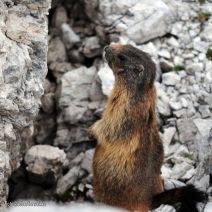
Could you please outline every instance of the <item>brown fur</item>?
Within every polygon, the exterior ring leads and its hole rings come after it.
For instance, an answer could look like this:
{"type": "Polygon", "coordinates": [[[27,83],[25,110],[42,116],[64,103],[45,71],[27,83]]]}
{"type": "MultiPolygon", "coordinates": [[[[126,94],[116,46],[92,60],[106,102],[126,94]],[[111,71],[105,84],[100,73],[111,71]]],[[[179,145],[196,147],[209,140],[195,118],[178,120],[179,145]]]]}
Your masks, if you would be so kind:
{"type": "MultiPolygon", "coordinates": [[[[147,211],[151,204],[151,199],[154,194],[159,193],[163,191],[162,183],[160,175],[160,170],[163,160],[163,149],[160,141],[156,123],[155,108],[156,91],[154,85],[152,85],[146,89],[141,101],[133,101],[133,91],[123,82],[121,78],[117,77],[112,94],[109,98],[101,119],[92,126],[91,131],[98,140],[98,144],[96,148],[93,162],[94,180],[94,192],[96,200],[110,205],[122,207],[131,210],[147,211]],[[130,129],[128,133],[124,132],[125,128],[126,122],[130,122],[130,129]]],[[[116,64],[112,63],[112,68],[115,74],[118,68],[116,64]]],[[[119,45],[116,50],[121,52],[121,46],[119,45]]]]}
{"type": "Polygon", "coordinates": [[[100,202],[134,211],[146,212],[150,209],[164,203],[168,204],[172,204],[177,201],[182,201],[182,211],[197,211],[195,201],[199,201],[204,200],[204,195],[192,186],[190,186],[163,192],[163,181],[160,175],[160,172],[164,157],[163,148],[157,127],[155,110],[156,92],[154,85],[155,73],[155,66],[150,57],[145,53],[129,45],[111,45],[105,48],[107,62],[113,71],[115,76],[115,83],[113,91],[109,98],[101,119],[95,123],[90,129],[91,132],[98,142],[95,152],[93,162],[93,171],[94,177],[93,182],[95,199],[100,202]],[[193,196],[191,200],[186,196],[193,196]]]}

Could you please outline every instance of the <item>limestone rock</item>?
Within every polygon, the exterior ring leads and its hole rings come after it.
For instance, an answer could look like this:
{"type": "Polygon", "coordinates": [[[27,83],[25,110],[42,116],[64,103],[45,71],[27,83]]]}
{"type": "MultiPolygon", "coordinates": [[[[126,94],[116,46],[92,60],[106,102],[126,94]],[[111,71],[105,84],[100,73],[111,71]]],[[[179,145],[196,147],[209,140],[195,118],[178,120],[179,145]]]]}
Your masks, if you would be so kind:
{"type": "Polygon", "coordinates": [[[59,179],[57,185],[56,189],[56,193],[60,196],[61,196],[73,186],[76,182],[78,178],[79,173],[79,169],[81,168],[74,166],[76,167],[71,168],[66,175],[65,175],[59,179]]]}
{"type": "Polygon", "coordinates": [[[63,150],[60,150],[59,148],[48,145],[35,145],[28,150],[25,156],[24,160],[27,166],[26,168],[28,173],[29,173],[29,177],[32,182],[43,184],[43,183],[48,184],[54,184],[61,174],[62,170],[62,165],[64,164],[66,157],[66,155],[63,150]]]}
{"type": "Polygon", "coordinates": [[[89,174],[90,173],[92,172],[92,163],[93,159],[94,151],[93,149],[86,151],[84,157],[84,158],[81,164],[82,169],[86,170],[89,174]]]}
{"type": "Polygon", "coordinates": [[[43,84],[47,71],[47,16],[50,5],[50,0],[38,1],[31,1],[27,0],[17,1],[15,5],[13,1],[2,0],[0,3],[0,45],[1,49],[0,66],[0,131],[0,138],[1,142],[6,143],[7,147],[0,159],[5,162],[0,164],[5,177],[0,179],[0,205],[4,207],[7,197],[7,179],[11,169],[12,171],[20,166],[21,156],[26,150],[28,143],[28,139],[32,136],[33,132],[32,122],[39,110],[40,98],[43,93],[43,84]],[[10,164],[10,168],[8,169],[6,164],[10,164]]]}
{"type": "Polygon", "coordinates": [[[174,19],[175,13],[164,1],[160,0],[156,2],[152,0],[143,0],[142,2],[137,0],[129,0],[121,2],[117,0],[111,4],[109,0],[104,0],[102,1],[94,1],[91,5],[90,1],[85,1],[87,15],[94,21],[104,26],[111,26],[115,23],[113,31],[121,32],[121,34],[128,37],[133,41],[138,44],[140,44],[153,38],[162,36],[171,30],[171,23],[174,19]],[[95,8],[99,8],[96,12],[95,8]]]}
{"type": "Polygon", "coordinates": [[[102,91],[104,95],[108,96],[110,95],[113,88],[113,87],[115,80],[112,70],[106,65],[102,65],[99,70],[98,73],[98,77],[99,77],[101,81],[102,91]]]}
{"type": "Polygon", "coordinates": [[[180,76],[177,74],[173,72],[168,72],[170,73],[164,73],[162,76],[162,82],[166,85],[174,86],[180,82],[180,76]]]}
{"type": "Polygon", "coordinates": [[[69,49],[70,48],[74,46],[74,45],[79,43],[80,42],[80,38],[74,31],[67,23],[63,23],[61,27],[63,41],[66,47],[67,48],[69,49]]]}

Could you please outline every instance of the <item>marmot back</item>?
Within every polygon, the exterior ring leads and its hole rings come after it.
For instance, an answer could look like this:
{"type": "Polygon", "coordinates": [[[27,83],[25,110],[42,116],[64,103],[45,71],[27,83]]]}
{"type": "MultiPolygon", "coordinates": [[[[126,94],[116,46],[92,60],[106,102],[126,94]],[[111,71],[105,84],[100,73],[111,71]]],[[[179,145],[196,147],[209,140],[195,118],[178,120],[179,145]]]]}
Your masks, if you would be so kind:
{"type": "MultiPolygon", "coordinates": [[[[160,140],[157,127],[155,110],[156,94],[154,83],[156,72],[155,65],[148,54],[130,45],[122,45],[115,44],[105,47],[105,56],[109,66],[113,70],[115,77],[115,84],[111,95],[109,98],[101,119],[94,124],[91,128],[91,132],[96,138],[98,142],[94,155],[93,164],[94,180],[93,178],[94,193],[96,200],[110,205],[121,207],[131,210],[138,210],[144,212],[151,208],[156,207],[162,204],[161,199],[164,199],[166,204],[172,204],[174,201],[166,201],[166,192],[163,192],[163,182],[161,178],[160,173],[164,155],[163,150],[163,146],[160,140]],[[161,198],[160,194],[163,194],[163,198],[161,198]]],[[[190,188],[193,192],[198,192],[194,187],[190,188]]],[[[183,194],[177,196],[186,195],[186,192],[180,192],[183,194]]],[[[175,195],[172,196],[177,201],[179,201],[175,195]]]]}

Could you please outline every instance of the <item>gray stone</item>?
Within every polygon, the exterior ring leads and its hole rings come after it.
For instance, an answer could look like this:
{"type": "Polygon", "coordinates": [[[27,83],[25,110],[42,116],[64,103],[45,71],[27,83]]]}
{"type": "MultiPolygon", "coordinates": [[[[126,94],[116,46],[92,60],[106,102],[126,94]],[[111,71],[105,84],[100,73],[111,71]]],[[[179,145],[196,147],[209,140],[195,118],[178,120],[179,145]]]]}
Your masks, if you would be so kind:
{"type": "Polygon", "coordinates": [[[44,94],[41,99],[42,107],[43,111],[50,114],[55,110],[55,94],[53,93],[46,93],[48,94],[44,94]]]}
{"type": "Polygon", "coordinates": [[[174,66],[173,63],[172,63],[168,61],[163,59],[163,60],[160,61],[160,66],[163,73],[169,72],[173,70],[174,66]]]}
{"type": "Polygon", "coordinates": [[[92,171],[92,164],[94,152],[94,150],[92,149],[87,151],[86,150],[84,158],[82,162],[81,167],[82,168],[88,172],[89,173],[93,172],[92,171]]]}
{"type": "Polygon", "coordinates": [[[59,105],[60,107],[64,106],[68,106],[75,100],[78,102],[82,100],[85,100],[89,98],[89,90],[92,83],[94,79],[94,76],[96,71],[95,67],[87,68],[83,66],[83,67],[78,68],[68,72],[63,75],[61,79],[61,91],[59,95],[59,105]]]}
{"type": "Polygon", "coordinates": [[[65,23],[63,23],[61,27],[62,37],[64,43],[66,48],[70,49],[71,48],[76,44],[80,43],[80,39],[79,34],[78,36],[70,26],[69,24],[65,23]]]}
{"type": "Polygon", "coordinates": [[[32,182],[44,184],[51,184],[55,183],[62,173],[62,165],[64,164],[66,157],[66,155],[62,149],[61,151],[58,147],[54,147],[49,145],[35,145],[28,150],[24,158],[24,160],[27,166],[26,169],[29,174],[29,177],[32,182]]]}
{"type": "Polygon", "coordinates": [[[70,105],[64,109],[63,112],[64,121],[69,123],[72,124],[77,124],[81,119],[82,121],[83,115],[84,117],[87,110],[87,107],[83,107],[72,104],[68,104],[70,105]]]}
{"type": "Polygon", "coordinates": [[[183,107],[182,106],[181,102],[172,101],[171,99],[170,103],[170,107],[174,110],[179,110],[183,107]]]}
{"type": "Polygon", "coordinates": [[[186,162],[181,162],[183,163],[177,164],[176,163],[172,169],[172,173],[171,175],[173,179],[183,179],[183,175],[184,177],[186,173],[194,169],[193,166],[186,162]]]}
{"type": "Polygon", "coordinates": [[[181,78],[180,77],[179,75],[173,72],[168,72],[170,73],[163,73],[162,76],[162,81],[165,85],[174,86],[179,83],[181,78]]]}
{"type": "Polygon", "coordinates": [[[210,117],[211,113],[208,105],[200,105],[199,107],[199,111],[203,119],[204,118],[210,117]]]}
{"type": "Polygon", "coordinates": [[[186,185],[186,184],[180,181],[173,179],[169,179],[165,178],[164,181],[164,189],[166,190],[170,190],[170,189],[182,187],[186,185]]]}
{"type": "Polygon", "coordinates": [[[58,180],[56,190],[56,194],[60,196],[64,195],[77,181],[79,174],[79,172],[80,168],[75,166],[69,170],[68,173],[63,176],[58,180]]]}
{"type": "Polygon", "coordinates": [[[163,49],[159,51],[158,54],[160,56],[164,58],[169,59],[171,58],[171,56],[168,50],[167,49],[163,49]]]}
{"type": "Polygon", "coordinates": [[[189,74],[195,74],[195,72],[199,72],[203,70],[203,64],[201,63],[192,63],[186,67],[186,72],[189,74]]]}
{"type": "Polygon", "coordinates": [[[177,122],[177,128],[179,133],[179,137],[180,141],[184,143],[184,142],[193,141],[195,138],[196,132],[197,134],[197,129],[195,125],[192,120],[193,119],[178,119],[177,122]]]}
{"type": "Polygon", "coordinates": [[[175,18],[175,11],[170,8],[167,4],[160,0],[156,2],[152,0],[144,0],[141,2],[137,0],[126,1],[122,2],[115,0],[112,5],[109,0],[105,0],[101,1],[96,1],[91,4],[89,1],[85,1],[86,8],[86,12],[90,19],[103,25],[111,26],[113,23],[114,31],[118,31],[120,34],[120,24],[114,24],[115,23],[122,23],[126,26],[121,28],[122,31],[121,34],[128,37],[133,41],[138,44],[140,44],[144,42],[157,37],[162,36],[171,30],[171,23],[175,18]],[[96,11],[95,8],[99,8],[96,11]]]}
{"type": "Polygon", "coordinates": [[[115,79],[112,71],[108,66],[104,64],[105,65],[103,65],[99,68],[98,75],[99,79],[100,77],[101,83],[102,91],[104,95],[108,96],[110,95],[114,85],[115,79]]]}
{"type": "Polygon", "coordinates": [[[157,109],[159,113],[160,114],[164,116],[169,116],[171,115],[171,111],[169,102],[169,98],[165,92],[163,90],[160,83],[156,82],[155,85],[156,85],[157,93],[157,109]]]}
{"type": "Polygon", "coordinates": [[[200,52],[206,53],[208,48],[208,46],[209,44],[204,41],[203,41],[198,37],[196,37],[193,41],[193,48],[196,50],[200,52]]]}
{"type": "Polygon", "coordinates": [[[162,136],[162,139],[164,147],[164,151],[166,155],[168,152],[169,146],[173,138],[175,133],[176,133],[176,128],[174,127],[168,127],[170,128],[166,128],[165,127],[164,132],[162,136]]]}
{"type": "Polygon", "coordinates": [[[99,42],[100,42],[99,37],[95,36],[91,36],[93,37],[88,37],[84,40],[83,45],[83,53],[86,57],[90,58],[101,55],[102,53],[102,49],[99,42]]]}
{"type": "Polygon", "coordinates": [[[31,1],[27,0],[21,1],[16,1],[17,4],[11,1],[3,0],[0,3],[0,47],[1,51],[0,62],[0,99],[0,138],[1,142],[6,143],[7,147],[0,159],[2,160],[1,167],[2,173],[0,179],[0,204],[2,208],[5,206],[8,192],[8,187],[7,182],[10,172],[18,168],[23,155],[28,147],[33,130],[33,121],[39,110],[40,98],[43,93],[43,85],[47,70],[46,62],[47,60],[47,27],[48,29],[47,18],[48,10],[50,6],[50,0],[38,1],[31,1]],[[8,169],[7,164],[10,164],[8,169]]]}
{"type": "Polygon", "coordinates": [[[65,73],[72,70],[73,68],[71,64],[67,62],[52,62],[49,67],[49,70],[50,68],[52,74],[53,74],[56,79],[57,77],[58,84],[60,80],[60,79],[64,73],[65,73]]]}
{"type": "Polygon", "coordinates": [[[211,212],[212,210],[212,202],[208,202],[205,207],[204,212],[211,212]]]}
{"type": "Polygon", "coordinates": [[[62,6],[58,7],[57,7],[54,12],[52,19],[52,25],[57,28],[61,27],[62,24],[67,22],[68,20],[66,9],[62,6]]]}
{"type": "Polygon", "coordinates": [[[54,37],[56,38],[52,38],[49,42],[48,51],[48,62],[49,64],[53,62],[62,62],[66,61],[67,58],[66,53],[65,47],[63,43],[60,39],[59,37],[54,37]]]}
{"type": "Polygon", "coordinates": [[[165,205],[161,205],[160,207],[152,211],[153,212],[176,212],[175,208],[173,206],[165,205]]]}

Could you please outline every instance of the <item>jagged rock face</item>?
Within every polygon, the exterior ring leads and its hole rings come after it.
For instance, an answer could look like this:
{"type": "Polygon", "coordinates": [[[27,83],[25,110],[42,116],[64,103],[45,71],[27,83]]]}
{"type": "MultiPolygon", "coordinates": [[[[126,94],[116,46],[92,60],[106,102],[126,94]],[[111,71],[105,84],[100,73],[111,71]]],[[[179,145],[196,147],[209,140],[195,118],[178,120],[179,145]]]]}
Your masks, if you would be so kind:
{"type": "Polygon", "coordinates": [[[143,0],[142,2],[138,0],[128,0],[122,1],[116,0],[112,2],[108,0],[97,1],[97,0],[90,2],[89,0],[85,0],[86,12],[90,19],[96,23],[104,27],[108,27],[107,32],[112,33],[111,34],[115,33],[119,34],[136,43],[140,44],[157,37],[162,36],[169,32],[171,28],[171,24],[175,18],[175,13],[172,8],[161,0],[156,1],[152,0],[143,0]]]}
{"type": "Polygon", "coordinates": [[[0,3],[0,123],[0,137],[1,143],[0,147],[1,155],[0,160],[4,162],[0,164],[2,172],[3,170],[4,179],[1,179],[0,206],[4,205],[6,197],[6,184],[5,182],[11,170],[18,168],[20,164],[21,157],[28,145],[26,142],[29,137],[33,134],[33,121],[39,110],[40,98],[43,93],[43,84],[47,71],[47,16],[50,5],[50,0],[40,1],[29,0],[15,1],[2,0],[0,3]]]}

